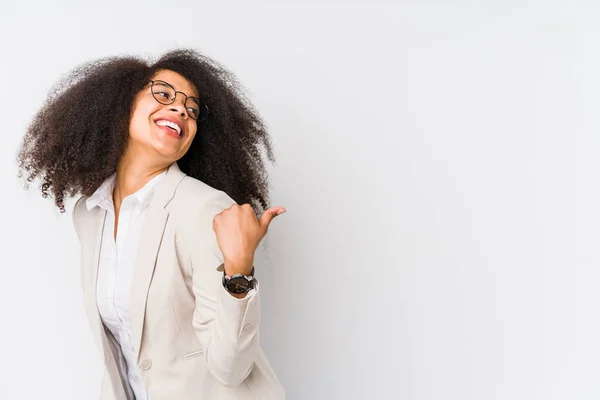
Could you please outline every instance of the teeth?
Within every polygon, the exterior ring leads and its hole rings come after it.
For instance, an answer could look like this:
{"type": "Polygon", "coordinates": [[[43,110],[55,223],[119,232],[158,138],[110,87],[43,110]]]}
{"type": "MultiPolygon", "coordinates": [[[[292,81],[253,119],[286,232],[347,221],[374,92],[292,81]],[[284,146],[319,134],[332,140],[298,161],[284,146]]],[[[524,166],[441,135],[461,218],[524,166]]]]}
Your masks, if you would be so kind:
{"type": "Polygon", "coordinates": [[[176,124],[170,121],[166,120],[160,120],[155,123],[158,125],[163,126],[167,126],[174,129],[178,132],[179,136],[181,136],[181,128],[176,124]]]}

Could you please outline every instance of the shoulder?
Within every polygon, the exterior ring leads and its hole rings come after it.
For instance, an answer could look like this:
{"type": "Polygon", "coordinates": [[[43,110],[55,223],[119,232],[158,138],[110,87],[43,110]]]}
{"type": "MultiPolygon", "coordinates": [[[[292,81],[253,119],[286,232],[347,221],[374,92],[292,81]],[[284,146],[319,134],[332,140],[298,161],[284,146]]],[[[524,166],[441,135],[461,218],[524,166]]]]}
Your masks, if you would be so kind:
{"type": "Polygon", "coordinates": [[[74,214],[78,209],[79,208],[84,207],[84,205],[89,196],[82,195],[76,200],[74,208],[74,214]]]}
{"type": "Polygon", "coordinates": [[[85,206],[85,202],[89,196],[80,196],[76,201],[72,213],[72,219],[76,232],[79,237],[81,230],[80,226],[81,224],[81,217],[87,210],[85,206]]]}
{"type": "Polygon", "coordinates": [[[213,207],[218,207],[225,204],[228,207],[236,203],[226,192],[215,188],[197,179],[190,176],[186,176],[178,187],[177,190],[176,197],[179,202],[186,202],[191,205],[190,209],[201,209],[213,207]]]}
{"type": "MultiPolygon", "coordinates": [[[[176,246],[182,254],[212,254],[219,256],[219,249],[213,227],[214,216],[237,203],[225,192],[217,189],[193,177],[186,176],[179,184],[171,201],[167,206],[169,216],[173,229],[176,246]]],[[[189,259],[194,257],[188,255],[189,259]]]]}
{"type": "Polygon", "coordinates": [[[213,216],[237,203],[225,192],[217,189],[197,179],[187,175],[178,186],[173,201],[173,209],[185,210],[189,217],[194,218],[212,217],[213,216]]]}

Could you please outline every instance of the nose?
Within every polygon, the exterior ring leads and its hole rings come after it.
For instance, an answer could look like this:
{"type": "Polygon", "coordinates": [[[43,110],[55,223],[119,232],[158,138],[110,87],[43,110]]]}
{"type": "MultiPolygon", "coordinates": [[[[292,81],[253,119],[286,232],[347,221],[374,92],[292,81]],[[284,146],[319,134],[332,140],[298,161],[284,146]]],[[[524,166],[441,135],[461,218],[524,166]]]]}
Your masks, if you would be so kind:
{"type": "Polygon", "coordinates": [[[186,98],[183,96],[177,96],[178,93],[176,93],[176,97],[174,102],[169,105],[168,106],[169,110],[172,111],[179,113],[182,117],[186,118],[187,117],[187,113],[185,105],[186,98]]]}

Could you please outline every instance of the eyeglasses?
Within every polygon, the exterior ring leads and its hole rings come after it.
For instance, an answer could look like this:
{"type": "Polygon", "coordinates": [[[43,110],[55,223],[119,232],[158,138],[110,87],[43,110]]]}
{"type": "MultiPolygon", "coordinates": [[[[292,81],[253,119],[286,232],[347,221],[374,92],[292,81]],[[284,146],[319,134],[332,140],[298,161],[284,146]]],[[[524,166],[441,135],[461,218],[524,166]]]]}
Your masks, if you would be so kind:
{"type": "Polygon", "coordinates": [[[181,93],[186,99],[184,104],[189,117],[198,122],[204,120],[208,114],[208,106],[200,102],[200,100],[196,97],[189,97],[184,93],[180,91],[176,91],[170,84],[161,80],[150,80],[151,84],[151,90],[152,94],[156,101],[166,105],[174,103],[177,93],[181,93]]]}

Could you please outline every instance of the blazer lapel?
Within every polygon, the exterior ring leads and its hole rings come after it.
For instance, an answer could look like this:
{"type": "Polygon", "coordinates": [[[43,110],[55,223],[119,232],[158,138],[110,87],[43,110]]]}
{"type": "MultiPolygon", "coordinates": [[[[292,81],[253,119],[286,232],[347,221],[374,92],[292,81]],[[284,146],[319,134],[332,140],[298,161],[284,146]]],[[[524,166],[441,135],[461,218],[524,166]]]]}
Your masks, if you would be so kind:
{"type": "Polygon", "coordinates": [[[168,212],[165,208],[174,195],[176,187],[186,175],[179,169],[175,161],[169,168],[163,180],[156,185],[154,194],[151,203],[148,208],[141,234],[137,256],[133,274],[130,301],[130,311],[132,322],[132,337],[136,362],[138,362],[142,343],[145,312],[148,291],[151,283],[161,243],[168,218],[168,212]]]}
{"type": "Polygon", "coordinates": [[[145,222],[139,244],[139,249],[133,275],[130,302],[130,311],[132,322],[132,339],[136,357],[136,361],[139,361],[139,355],[142,336],[147,294],[155,267],[157,255],[168,217],[168,212],[165,210],[150,204],[148,208],[145,222]]]}
{"type": "MultiPolygon", "coordinates": [[[[115,399],[120,400],[127,400],[127,396],[122,385],[120,385],[119,368],[111,350],[109,341],[98,311],[97,304],[97,280],[102,239],[105,226],[106,209],[97,208],[89,214],[90,224],[85,224],[92,231],[88,234],[92,239],[87,246],[82,247],[83,257],[82,282],[85,307],[91,327],[92,333],[97,345],[103,356],[103,360],[110,378],[110,381],[115,393],[115,399]]],[[[80,218],[86,216],[81,214],[80,218]]]]}

